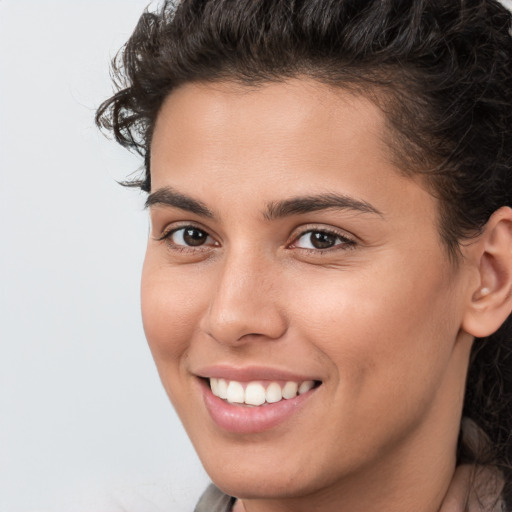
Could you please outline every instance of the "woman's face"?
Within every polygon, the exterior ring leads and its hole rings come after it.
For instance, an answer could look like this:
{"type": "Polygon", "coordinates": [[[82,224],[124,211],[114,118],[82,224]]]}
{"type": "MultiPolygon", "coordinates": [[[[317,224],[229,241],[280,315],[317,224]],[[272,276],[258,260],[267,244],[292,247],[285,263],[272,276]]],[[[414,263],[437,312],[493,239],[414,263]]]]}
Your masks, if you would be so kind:
{"type": "Polygon", "coordinates": [[[241,497],[303,496],[355,484],[365,478],[394,480],[412,473],[420,485],[430,485],[417,478],[425,466],[452,471],[471,337],[460,330],[468,284],[468,268],[451,264],[438,234],[437,203],[421,184],[397,171],[385,142],[388,130],[382,112],[366,99],[306,79],[251,88],[232,84],[188,84],[169,95],[158,117],[151,152],[152,191],[148,201],[152,225],[142,279],[142,306],[145,331],[164,386],[211,478],[227,492],[241,497]]]}

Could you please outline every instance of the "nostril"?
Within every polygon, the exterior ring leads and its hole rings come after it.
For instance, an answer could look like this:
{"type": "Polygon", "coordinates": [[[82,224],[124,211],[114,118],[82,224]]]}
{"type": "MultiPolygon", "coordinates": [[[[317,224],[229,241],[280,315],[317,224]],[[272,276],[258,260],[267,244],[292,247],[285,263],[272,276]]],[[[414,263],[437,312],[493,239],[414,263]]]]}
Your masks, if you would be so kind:
{"type": "Polygon", "coordinates": [[[283,336],[287,329],[286,321],[277,310],[271,311],[271,307],[257,309],[253,309],[249,306],[240,305],[228,312],[224,309],[220,314],[214,311],[209,311],[203,320],[200,325],[201,330],[219,343],[232,345],[234,346],[256,341],[268,341],[277,339],[283,336]]]}

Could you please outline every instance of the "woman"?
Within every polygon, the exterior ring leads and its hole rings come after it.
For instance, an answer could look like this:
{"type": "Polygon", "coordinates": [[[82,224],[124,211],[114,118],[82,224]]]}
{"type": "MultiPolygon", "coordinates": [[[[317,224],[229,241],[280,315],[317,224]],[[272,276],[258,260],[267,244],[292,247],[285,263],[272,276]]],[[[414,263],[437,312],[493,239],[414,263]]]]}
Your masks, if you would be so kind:
{"type": "Polygon", "coordinates": [[[510,13],[494,0],[351,1],[347,0],[276,0],[272,1],[188,0],[165,3],[158,13],[145,13],[115,65],[122,88],[98,110],[98,123],[113,132],[118,142],[143,154],[146,172],[134,185],[147,192],[151,226],[142,282],[142,311],[146,335],[165,388],[213,482],[196,510],[273,511],[412,511],[509,510],[512,502],[512,383],[510,314],[512,309],[512,43],[510,13]]]}

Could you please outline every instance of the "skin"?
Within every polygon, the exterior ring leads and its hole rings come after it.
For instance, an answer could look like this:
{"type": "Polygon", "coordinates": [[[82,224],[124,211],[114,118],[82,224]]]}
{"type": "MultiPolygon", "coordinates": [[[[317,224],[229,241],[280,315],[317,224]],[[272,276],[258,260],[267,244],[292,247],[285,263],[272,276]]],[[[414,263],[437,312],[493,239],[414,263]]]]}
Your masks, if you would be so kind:
{"type": "Polygon", "coordinates": [[[186,84],[166,99],[157,120],[151,151],[152,194],[169,188],[204,205],[213,216],[157,201],[150,205],[151,227],[142,279],[142,311],[146,335],[164,386],[212,480],[227,493],[240,498],[238,508],[247,512],[308,511],[366,511],[438,511],[452,479],[468,359],[473,337],[463,326],[480,280],[475,243],[457,266],[450,260],[438,232],[436,201],[419,181],[404,176],[395,166],[385,140],[387,129],[383,113],[369,100],[304,79],[249,88],[232,84],[186,84]],[[223,431],[211,419],[205,407],[196,372],[210,364],[269,366],[314,377],[323,382],[291,420],[265,432],[241,435],[223,431]],[[269,218],[268,205],[298,197],[337,193],[372,206],[375,212],[343,208],[330,208],[269,218]],[[161,237],[185,226],[194,226],[206,235],[204,245],[188,247],[178,231],[162,241],[161,237]],[[333,232],[331,249],[315,249],[307,232],[333,232]]]}

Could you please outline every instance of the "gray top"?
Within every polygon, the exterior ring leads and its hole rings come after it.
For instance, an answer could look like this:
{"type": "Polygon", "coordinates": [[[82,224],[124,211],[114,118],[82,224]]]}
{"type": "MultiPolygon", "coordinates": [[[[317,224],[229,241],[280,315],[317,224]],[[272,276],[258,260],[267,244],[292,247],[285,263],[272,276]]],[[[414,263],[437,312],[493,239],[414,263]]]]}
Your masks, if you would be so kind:
{"type": "MultiPolygon", "coordinates": [[[[474,466],[468,465],[463,465],[458,467],[456,475],[439,512],[448,512],[454,510],[463,510],[467,512],[507,512],[512,512],[512,508],[507,507],[505,500],[500,495],[503,485],[502,477],[496,474],[480,473],[484,486],[477,486],[478,490],[472,489],[468,496],[468,482],[476,483],[471,479],[467,482],[465,478],[474,474],[474,466]]],[[[231,512],[236,501],[236,498],[226,495],[214,485],[210,484],[201,497],[193,512],[231,512]]]]}
{"type": "Polygon", "coordinates": [[[225,494],[214,485],[210,484],[201,497],[193,512],[231,512],[236,499],[225,494]]]}

